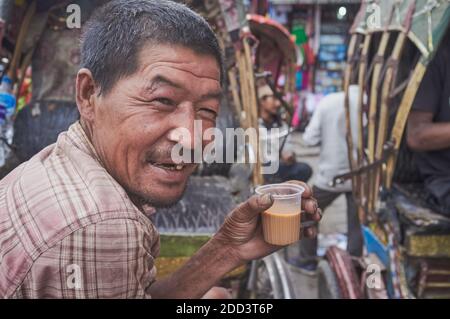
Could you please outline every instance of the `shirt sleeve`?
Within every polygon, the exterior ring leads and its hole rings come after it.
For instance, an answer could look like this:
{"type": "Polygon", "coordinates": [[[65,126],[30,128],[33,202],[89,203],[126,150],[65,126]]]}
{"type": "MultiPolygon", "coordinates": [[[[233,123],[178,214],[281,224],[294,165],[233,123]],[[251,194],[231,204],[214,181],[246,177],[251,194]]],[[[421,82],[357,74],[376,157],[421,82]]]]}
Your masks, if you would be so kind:
{"type": "Polygon", "coordinates": [[[155,237],[151,231],[137,221],[126,219],[113,219],[90,225],[71,234],[41,255],[34,263],[21,288],[20,295],[31,298],[149,298],[148,289],[155,279],[156,269],[154,264],[155,252],[159,246],[159,236],[155,237]]]}
{"type": "Polygon", "coordinates": [[[321,143],[321,138],[321,103],[319,103],[315,111],[314,112],[309,124],[308,124],[302,137],[305,144],[309,146],[315,146],[321,143]]]}
{"type": "Polygon", "coordinates": [[[416,94],[416,96],[411,109],[415,111],[430,112],[436,115],[439,109],[441,96],[443,88],[443,75],[442,73],[445,68],[445,64],[449,63],[443,59],[441,50],[440,50],[429,64],[426,71],[423,79],[416,94]]]}

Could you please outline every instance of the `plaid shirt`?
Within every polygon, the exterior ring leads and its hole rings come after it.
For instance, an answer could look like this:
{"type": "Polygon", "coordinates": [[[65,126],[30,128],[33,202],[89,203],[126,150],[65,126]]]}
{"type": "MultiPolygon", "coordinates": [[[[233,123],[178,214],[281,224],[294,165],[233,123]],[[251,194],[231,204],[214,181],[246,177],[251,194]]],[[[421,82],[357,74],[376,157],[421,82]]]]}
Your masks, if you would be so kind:
{"type": "Polygon", "coordinates": [[[59,136],[56,143],[47,147],[8,175],[0,183],[0,297],[7,298],[149,298],[147,289],[155,279],[156,271],[154,260],[159,252],[159,234],[145,213],[149,213],[144,208],[138,209],[132,202],[124,190],[106,171],[78,121],[59,136]]]}

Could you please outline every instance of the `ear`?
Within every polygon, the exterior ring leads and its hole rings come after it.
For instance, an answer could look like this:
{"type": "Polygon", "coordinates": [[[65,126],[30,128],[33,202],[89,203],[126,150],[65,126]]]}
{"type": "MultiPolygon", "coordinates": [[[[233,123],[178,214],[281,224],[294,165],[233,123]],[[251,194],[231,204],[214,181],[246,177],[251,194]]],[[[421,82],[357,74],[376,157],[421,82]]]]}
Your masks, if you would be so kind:
{"type": "Polygon", "coordinates": [[[98,88],[89,69],[83,68],[78,71],[77,75],[76,84],[76,101],[81,118],[89,122],[91,122],[94,118],[95,111],[94,109],[98,95],[98,88]]]}

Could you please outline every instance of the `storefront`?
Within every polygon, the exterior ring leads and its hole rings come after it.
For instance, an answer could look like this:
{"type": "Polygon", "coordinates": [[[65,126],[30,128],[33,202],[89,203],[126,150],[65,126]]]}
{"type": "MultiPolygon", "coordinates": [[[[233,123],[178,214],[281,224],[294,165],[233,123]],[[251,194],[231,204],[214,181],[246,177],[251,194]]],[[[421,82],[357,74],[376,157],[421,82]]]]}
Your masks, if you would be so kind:
{"type": "Polygon", "coordinates": [[[361,0],[270,0],[269,15],[274,19],[287,27],[296,37],[296,41],[301,53],[300,67],[298,71],[297,82],[297,88],[318,94],[326,94],[342,90],[342,72],[345,64],[348,40],[348,32],[360,6],[361,0]]]}

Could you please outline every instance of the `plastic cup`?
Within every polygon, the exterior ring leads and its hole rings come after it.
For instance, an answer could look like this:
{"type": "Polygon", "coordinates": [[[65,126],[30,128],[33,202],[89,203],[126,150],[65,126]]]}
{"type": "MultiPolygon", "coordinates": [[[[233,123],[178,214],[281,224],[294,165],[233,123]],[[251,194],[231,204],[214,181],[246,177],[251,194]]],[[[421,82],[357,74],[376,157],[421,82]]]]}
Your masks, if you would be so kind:
{"type": "Polygon", "coordinates": [[[274,201],[272,206],[269,209],[262,213],[262,222],[264,238],[266,242],[275,245],[288,245],[297,241],[300,239],[301,219],[301,200],[302,194],[305,190],[303,187],[295,184],[285,183],[280,184],[270,184],[257,187],[255,191],[258,195],[271,194],[274,201]]]}

